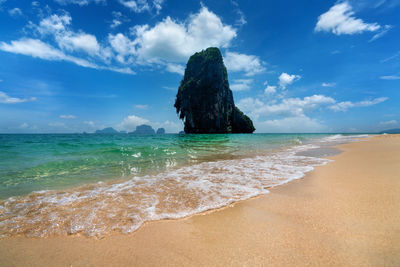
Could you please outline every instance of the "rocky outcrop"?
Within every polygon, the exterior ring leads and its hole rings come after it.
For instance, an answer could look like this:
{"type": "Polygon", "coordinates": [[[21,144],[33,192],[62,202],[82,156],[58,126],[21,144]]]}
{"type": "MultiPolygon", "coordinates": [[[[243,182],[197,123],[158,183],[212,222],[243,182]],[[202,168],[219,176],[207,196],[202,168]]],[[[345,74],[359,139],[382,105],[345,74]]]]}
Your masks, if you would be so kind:
{"type": "Polygon", "coordinates": [[[242,113],[234,104],[232,92],[229,87],[227,72],[223,62],[222,56],[218,48],[209,48],[191,56],[187,64],[184,76],[179,87],[175,103],[175,107],[180,119],[184,120],[184,131],[187,133],[252,133],[255,129],[250,118],[242,113]]]}
{"type": "Polygon", "coordinates": [[[156,132],[156,134],[165,134],[165,129],[163,128],[158,128],[156,132]]]}
{"type": "Polygon", "coordinates": [[[119,132],[113,128],[112,127],[108,127],[106,128],[105,128],[101,130],[96,130],[95,133],[98,134],[117,134],[121,133],[119,132]]]}
{"type": "Polygon", "coordinates": [[[145,124],[138,126],[136,126],[136,130],[132,132],[128,133],[131,134],[144,135],[155,134],[155,132],[154,130],[151,126],[147,125],[143,125],[145,124]]]}

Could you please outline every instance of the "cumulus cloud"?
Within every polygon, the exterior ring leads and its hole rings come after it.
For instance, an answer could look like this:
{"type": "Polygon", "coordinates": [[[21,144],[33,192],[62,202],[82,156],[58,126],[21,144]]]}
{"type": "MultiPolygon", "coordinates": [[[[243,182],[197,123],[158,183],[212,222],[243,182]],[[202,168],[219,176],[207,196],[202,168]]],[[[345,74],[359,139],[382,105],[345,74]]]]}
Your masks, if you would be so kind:
{"type": "Polygon", "coordinates": [[[108,38],[111,46],[113,50],[116,54],[116,59],[121,63],[131,62],[133,60],[132,55],[135,53],[134,44],[130,39],[121,33],[119,33],[115,35],[109,34],[108,38]]]}
{"type": "Polygon", "coordinates": [[[130,115],[123,119],[123,120],[118,126],[119,129],[128,131],[132,131],[136,129],[136,126],[143,125],[141,124],[146,124],[150,123],[149,120],[133,115],[130,115]]]}
{"type": "Polygon", "coordinates": [[[9,15],[12,17],[17,17],[22,16],[22,12],[21,9],[16,7],[17,8],[15,8],[8,10],[9,15]]]}
{"type": "Polygon", "coordinates": [[[176,122],[167,120],[163,122],[162,123],[156,122],[152,124],[154,128],[154,129],[161,128],[165,128],[166,132],[169,133],[177,133],[183,130],[183,126],[181,121],[176,122]]]}
{"type": "Polygon", "coordinates": [[[153,28],[147,25],[137,26],[132,29],[132,33],[136,36],[135,41],[137,45],[137,54],[139,60],[149,63],[176,62],[183,62],[187,61],[188,57],[194,53],[211,46],[220,47],[228,47],[232,39],[236,37],[236,30],[228,25],[224,25],[219,17],[205,7],[202,7],[198,13],[191,15],[186,22],[182,22],[176,21],[169,17],[158,23],[153,28]]]}
{"type": "Polygon", "coordinates": [[[281,133],[318,133],[322,132],[327,131],[327,127],[321,122],[315,119],[309,117],[302,114],[297,116],[278,119],[268,120],[262,121],[256,124],[258,132],[281,133]]]}
{"type": "Polygon", "coordinates": [[[183,65],[171,63],[167,63],[166,66],[166,70],[172,73],[176,73],[180,75],[183,75],[184,74],[184,70],[185,70],[183,65]]]}
{"type": "Polygon", "coordinates": [[[300,79],[301,79],[301,76],[299,75],[291,75],[284,72],[279,76],[279,84],[281,88],[286,89],[286,85],[287,86],[291,84],[300,79]]]}
{"type": "Polygon", "coordinates": [[[305,97],[303,99],[299,98],[292,98],[284,99],[279,103],[265,103],[259,99],[250,98],[244,98],[237,103],[238,107],[245,112],[249,113],[251,117],[255,119],[256,127],[258,131],[279,132],[314,132],[321,131],[325,128],[320,122],[307,116],[307,114],[320,107],[335,103],[333,98],[322,95],[315,95],[311,96],[305,97]],[[271,117],[276,117],[273,119],[262,119],[265,118],[269,118],[271,117]]]}
{"type": "Polygon", "coordinates": [[[64,119],[74,119],[77,117],[73,115],[60,115],[59,118],[64,119]]]}
{"type": "Polygon", "coordinates": [[[269,85],[265,88],[264,93],[267,95],[271,95],[276,93],[276,90],[277,88],[278,87],[269,85]]]}
{"type": "Polygon", "coordinates": [[[238,72],[245,72],[246,76],[251,76],[262,72],[265,71],[265,67],[263,67],[263,63],[257,56],[251,55],[242,54],[234,52],[229,52],[229,51],[225,53],[224,61],[226,66],[229,71],[238,72]]]}
{"type": "Polygon", "coordinates": [[[5,104],[14,104],[26,102],[36,101],[36,99],[35,97],[27,98],[23,98],[11,97],[4,92],[0,91],[0,103],[5,104]]]}
{"type": "Polygon", "coordinates": [[[125,22],[129,22],[131,20],[124,15],[120,12],[114,11],[112,13],[113,19],[111,24],[110,25],[111,28],[113,29],[121,25],[125,22]]]}
{"type": "Polygon", "coordinates": [[[336,112],[340,112],[338,111],[344,112],[348,110],[349,108],[360,107],[366,107],[378,104],[388,100],[388,98],[386,97],[379,97],[381,98],[376,98],[372,100],[366,100],[358,102],[345,101],[343,102],[336,103],[336,104],[329,107],[332,110],[336,112]]]}
{"type": "Polygon", "coordinates": [[[319,16],[318,21],[314,30],[318,32],[320,31],[331,32],[337,35],[348,34],[353,34],[362,33],[366,31],[374,32],[380,29],[382,27],[376,23],[367,23],[360,19],[355,17],[353,9],[349,2],[346,1],[342,2],[338,2],[333,6],[326,12],[319,16]]]}
{"type": "Polygon", "coordinates": [[[132,11],[136,13],[141,13],[147,11],[155,10],[157,14],[159,13],[162,8],[162,3],[163,5],[164,0],[155,0],[151,1],[145,0],[119,0],[120,3],[124,6],[128,8],[132,11]]]}
{"type": "Polygon", "coordinates": [[[96,36],[82,32],[74,32],[68,28],[71,23],[72,19],[69,14],[65,14],[61,15],[54,14],[40,21],[39,25],[35,28],[43,35],[50,35],[54,37],[59,47],[66,50],[73,51],[82,51],[92,55],[98,54],[100,50],[100,46],[98,42],[96,36]]]}
{"type": "Polygon", "coordinates": [[[250,115],[254,122],[258,132],[262,131],[275,132],[319,132],[327,130],[327,129],[322,122],[309,116],[319,109],[326,108],[336,111],[344,111],[354,107],[366,107],[378,104],[387,100],[389,98],[383,97],[370,100],[366,100],[358,102],[352,102],[348,101],[339,103],[331,97],[323,95],[313,95],[302,98],[291,98],[283,99],[279,102],[275,101],[265,102],[261,99],[249,97],[241,99],[237,104],[240,109],[250,115]]]}
{"type": "Polygon", "coordinates": [[[300,114],[304,114],[313,110],[320,106],[335,103],[335,101],[333,98],[322,95],[315,95],[311,96],[305,97],[303,99],[297,98],[292,98],[284,99],[279,103],[269,104],[265,103],[258,99],[251,98],[251,97],[242,99],[237,103],[238,107],[244,111],[249,112],[257,118],[261,116],[286,116],[290,117],[297,116],[300,114]]]}
{"type": "Polygon", "coordinates": [[[235,79],[232,85],[230,85],[230,89],[233,91],[245,91],[250,90],[250,86],[253,81],[252,79],[235,79]]]}
{"type": "MultiPolygon", "coordinates": [[[[203,5],[198,12],[189,16],[186,20],[180,21],[167,17],[153,26],[146,25],[137,25],[130,28],[130,34],[118,33],[110,33],[105,40],[99,42],[95,35],[86,32],[82,30],[76,30],[72,28],[72,19],[68,12],[62,11],[58,14],[52,14],[41,19],[37,24],[30,22],[26,29],[31,29],[35,38],[22,38],[8,43],[4,42],[0,43],[0,49],[4,51],[31,56],[47,60],[69,61],[84,67],[109,70],[124,73],[135,74],[130,68],[134,65],[139,66],[163,68],[168,71],[182,75],[184,71],[182,64],[186,63],[190,55],[209,47],[229,48],[232,41],[237,35],[234,27],[223,23],[220,18],[203,5]]],[[[264,71],[263,62],[256,56],[237,53],[228,51],[225,56],[226,63],[230,71],[240,71],[250,76],[264,71]]],[[[120,24],[121,12],[113,12],[115,20],[110,26],[116,28],[120,24]]],[[[66,1],[58,1],[64,4],[70,3],[82,5],[88,4],[92,1],[66,1]]],[[[163,1],[159,0],[153,0],[150,5],[160,8],[163,1]]],[[[149,5],[150,1],[124,1],[125,4],[129,2],[138,4],[149,5]]]]}

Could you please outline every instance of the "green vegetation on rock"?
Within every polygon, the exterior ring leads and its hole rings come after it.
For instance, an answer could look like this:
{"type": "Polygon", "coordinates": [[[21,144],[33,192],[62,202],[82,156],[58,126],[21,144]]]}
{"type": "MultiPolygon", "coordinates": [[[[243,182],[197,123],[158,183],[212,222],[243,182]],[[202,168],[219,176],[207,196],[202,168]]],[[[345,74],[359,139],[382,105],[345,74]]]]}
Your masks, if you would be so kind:
{"type": "Polygon", "coordinates": [[[218,48],[211,47],[195,54],[191,56],[187,64],[183,80],[181,81],[175,103],[175,107],[180,119],[184,120],[185,128],[185,133],[252,133],[255,129],[250,118],[242,113],[234,104],[233,96],[229,86],[227,71],[221,54],[218,48]]]}

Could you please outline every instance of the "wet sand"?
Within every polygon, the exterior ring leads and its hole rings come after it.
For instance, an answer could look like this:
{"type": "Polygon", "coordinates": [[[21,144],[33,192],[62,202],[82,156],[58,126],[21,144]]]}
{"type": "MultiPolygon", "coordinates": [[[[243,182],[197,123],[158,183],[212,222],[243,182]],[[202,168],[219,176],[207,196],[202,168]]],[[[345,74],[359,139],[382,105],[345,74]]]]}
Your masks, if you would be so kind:
{"type": "Polygon", "coordinates": [[[334,266],[400,266],[400,135],[386,135],[369,138],[369,140],[338,146],[344,153],[330,157],[336,161],[324,166],[318,167],[304,178],[272,189],[270,194],[237,203],[229,207],[179,220],[166,220],[147,223],[134,233],[127,235],[115,233],[100,240],[81,236],[67,236],[43,238],[12,237],[0,240],[0,266],[164,266],[168,265],[179,266],[241,266],[245,265],[258,266],[305,265],[334,266]]]}

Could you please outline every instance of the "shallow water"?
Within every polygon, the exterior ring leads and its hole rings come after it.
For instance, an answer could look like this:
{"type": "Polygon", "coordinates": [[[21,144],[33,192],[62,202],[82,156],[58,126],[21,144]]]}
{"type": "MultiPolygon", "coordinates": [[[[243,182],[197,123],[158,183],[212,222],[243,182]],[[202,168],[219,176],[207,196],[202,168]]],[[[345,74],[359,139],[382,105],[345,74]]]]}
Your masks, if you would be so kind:
{"type": "Polygon", "coordinates": [[[44,236],[58,234],[73,234],[80,233],[90,236],[103,236],[111,231],[132,232],[146,221],[168,218],[177,218],[224,206],[230,203],[268,192],[268,188],[300,178],[314,167],[330,162],[316,155],[306,155],[307,151],[326,149],[332,145],[354,140],[360,136],[296,134],[255,134],[253,135],[165,135],[143,136],[121,135],[1,135],[0,170],[0,195],[3,199],[0,203],[0,236],[8,236],[22,234],[28,236],[44,236]]]}

